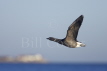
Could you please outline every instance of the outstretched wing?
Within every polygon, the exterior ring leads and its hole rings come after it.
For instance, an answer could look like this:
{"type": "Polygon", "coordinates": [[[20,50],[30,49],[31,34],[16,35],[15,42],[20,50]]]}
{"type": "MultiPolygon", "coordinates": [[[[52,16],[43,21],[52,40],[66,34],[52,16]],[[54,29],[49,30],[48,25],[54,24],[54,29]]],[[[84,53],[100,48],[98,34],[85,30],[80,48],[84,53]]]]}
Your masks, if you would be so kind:
{"type": "Polygon", "coordinates": [[[83,20],[84,16],[82,15],[78,17],[69,27],[67,31],[67,34],[65,39],[68,41],[70,40],[77,41],[78,32],[83,20]]]}

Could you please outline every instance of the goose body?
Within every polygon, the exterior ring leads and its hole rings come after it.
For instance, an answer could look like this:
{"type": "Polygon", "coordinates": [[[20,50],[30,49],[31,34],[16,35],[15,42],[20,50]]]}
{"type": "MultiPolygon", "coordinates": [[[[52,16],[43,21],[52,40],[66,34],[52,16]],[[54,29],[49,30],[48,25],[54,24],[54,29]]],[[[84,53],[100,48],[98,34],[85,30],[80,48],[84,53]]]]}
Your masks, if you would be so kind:
{"type": "Polygon", "coordinates": [[[52,37],[46,38],[49,39],[51,41],[53,41],[68,47],[73,48],[81,47],[85,47],[85,44],[82,43],[78,41],[77,40],[78,33],[83,21],[84,16],[82,15],[78,17],[68,28],[67,33],[65,38],[61,39],[56,38],[52,37]]]}

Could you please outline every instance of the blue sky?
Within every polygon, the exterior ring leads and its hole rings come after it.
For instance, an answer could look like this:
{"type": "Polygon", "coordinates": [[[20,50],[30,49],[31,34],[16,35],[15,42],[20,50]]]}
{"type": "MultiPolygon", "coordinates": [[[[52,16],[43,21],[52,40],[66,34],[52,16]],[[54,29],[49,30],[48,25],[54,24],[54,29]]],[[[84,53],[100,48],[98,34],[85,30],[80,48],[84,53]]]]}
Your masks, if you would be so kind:
{"type": "Polygon", "coordinates": [[[106,29],[107,23],[106,25],[107,17],[107,3],[106,5],[107,1],[106,0],[100,1],[102,0],[90,0],[88,1],[84,0],[78,1],[80,0],[0,0],[0,25],[1,23],[0,30],[0,55],[9,55],[14,56],[22,54],[35,54],[39,53],[43,55],[46,59],[52,62],[102,62],[107,63],[107,38],[107,27],[106,29]],[[80,41],[86,44],[87,45],[86,47],[76,48],[69,48],[58,44],[47,40],[46,38],[49,37],[63,38],[66,36],[66,32],[69,26],[77,17],[81,15],[81,14],[84,15],[84,20],[79,32],[78,39],[78,41],[80,41]]]}

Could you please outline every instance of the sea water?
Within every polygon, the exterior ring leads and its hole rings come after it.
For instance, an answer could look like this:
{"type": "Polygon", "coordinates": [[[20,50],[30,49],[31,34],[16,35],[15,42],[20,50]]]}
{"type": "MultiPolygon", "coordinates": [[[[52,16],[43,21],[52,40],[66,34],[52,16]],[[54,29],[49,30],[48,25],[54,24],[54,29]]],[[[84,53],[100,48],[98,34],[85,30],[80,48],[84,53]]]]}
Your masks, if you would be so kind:
{"type": "Polygon", "coordinates": [[[74,64],[70,63],[53,63],[41,64],[27,63],[0,63],[0,71],[107,71],[107,64],[78,64],[76,63],[77,64],[72,63],[74,64]]]}

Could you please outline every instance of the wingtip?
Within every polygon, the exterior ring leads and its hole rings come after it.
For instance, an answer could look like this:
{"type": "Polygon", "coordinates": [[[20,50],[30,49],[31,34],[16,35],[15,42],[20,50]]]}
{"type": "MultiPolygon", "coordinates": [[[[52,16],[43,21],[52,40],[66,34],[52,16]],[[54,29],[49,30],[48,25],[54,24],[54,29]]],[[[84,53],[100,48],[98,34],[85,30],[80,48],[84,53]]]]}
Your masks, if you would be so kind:
{"type": "Polygon", "coordinates": [[[79,16],[82,17],[84,17],[84,15],[79,16]]]}

